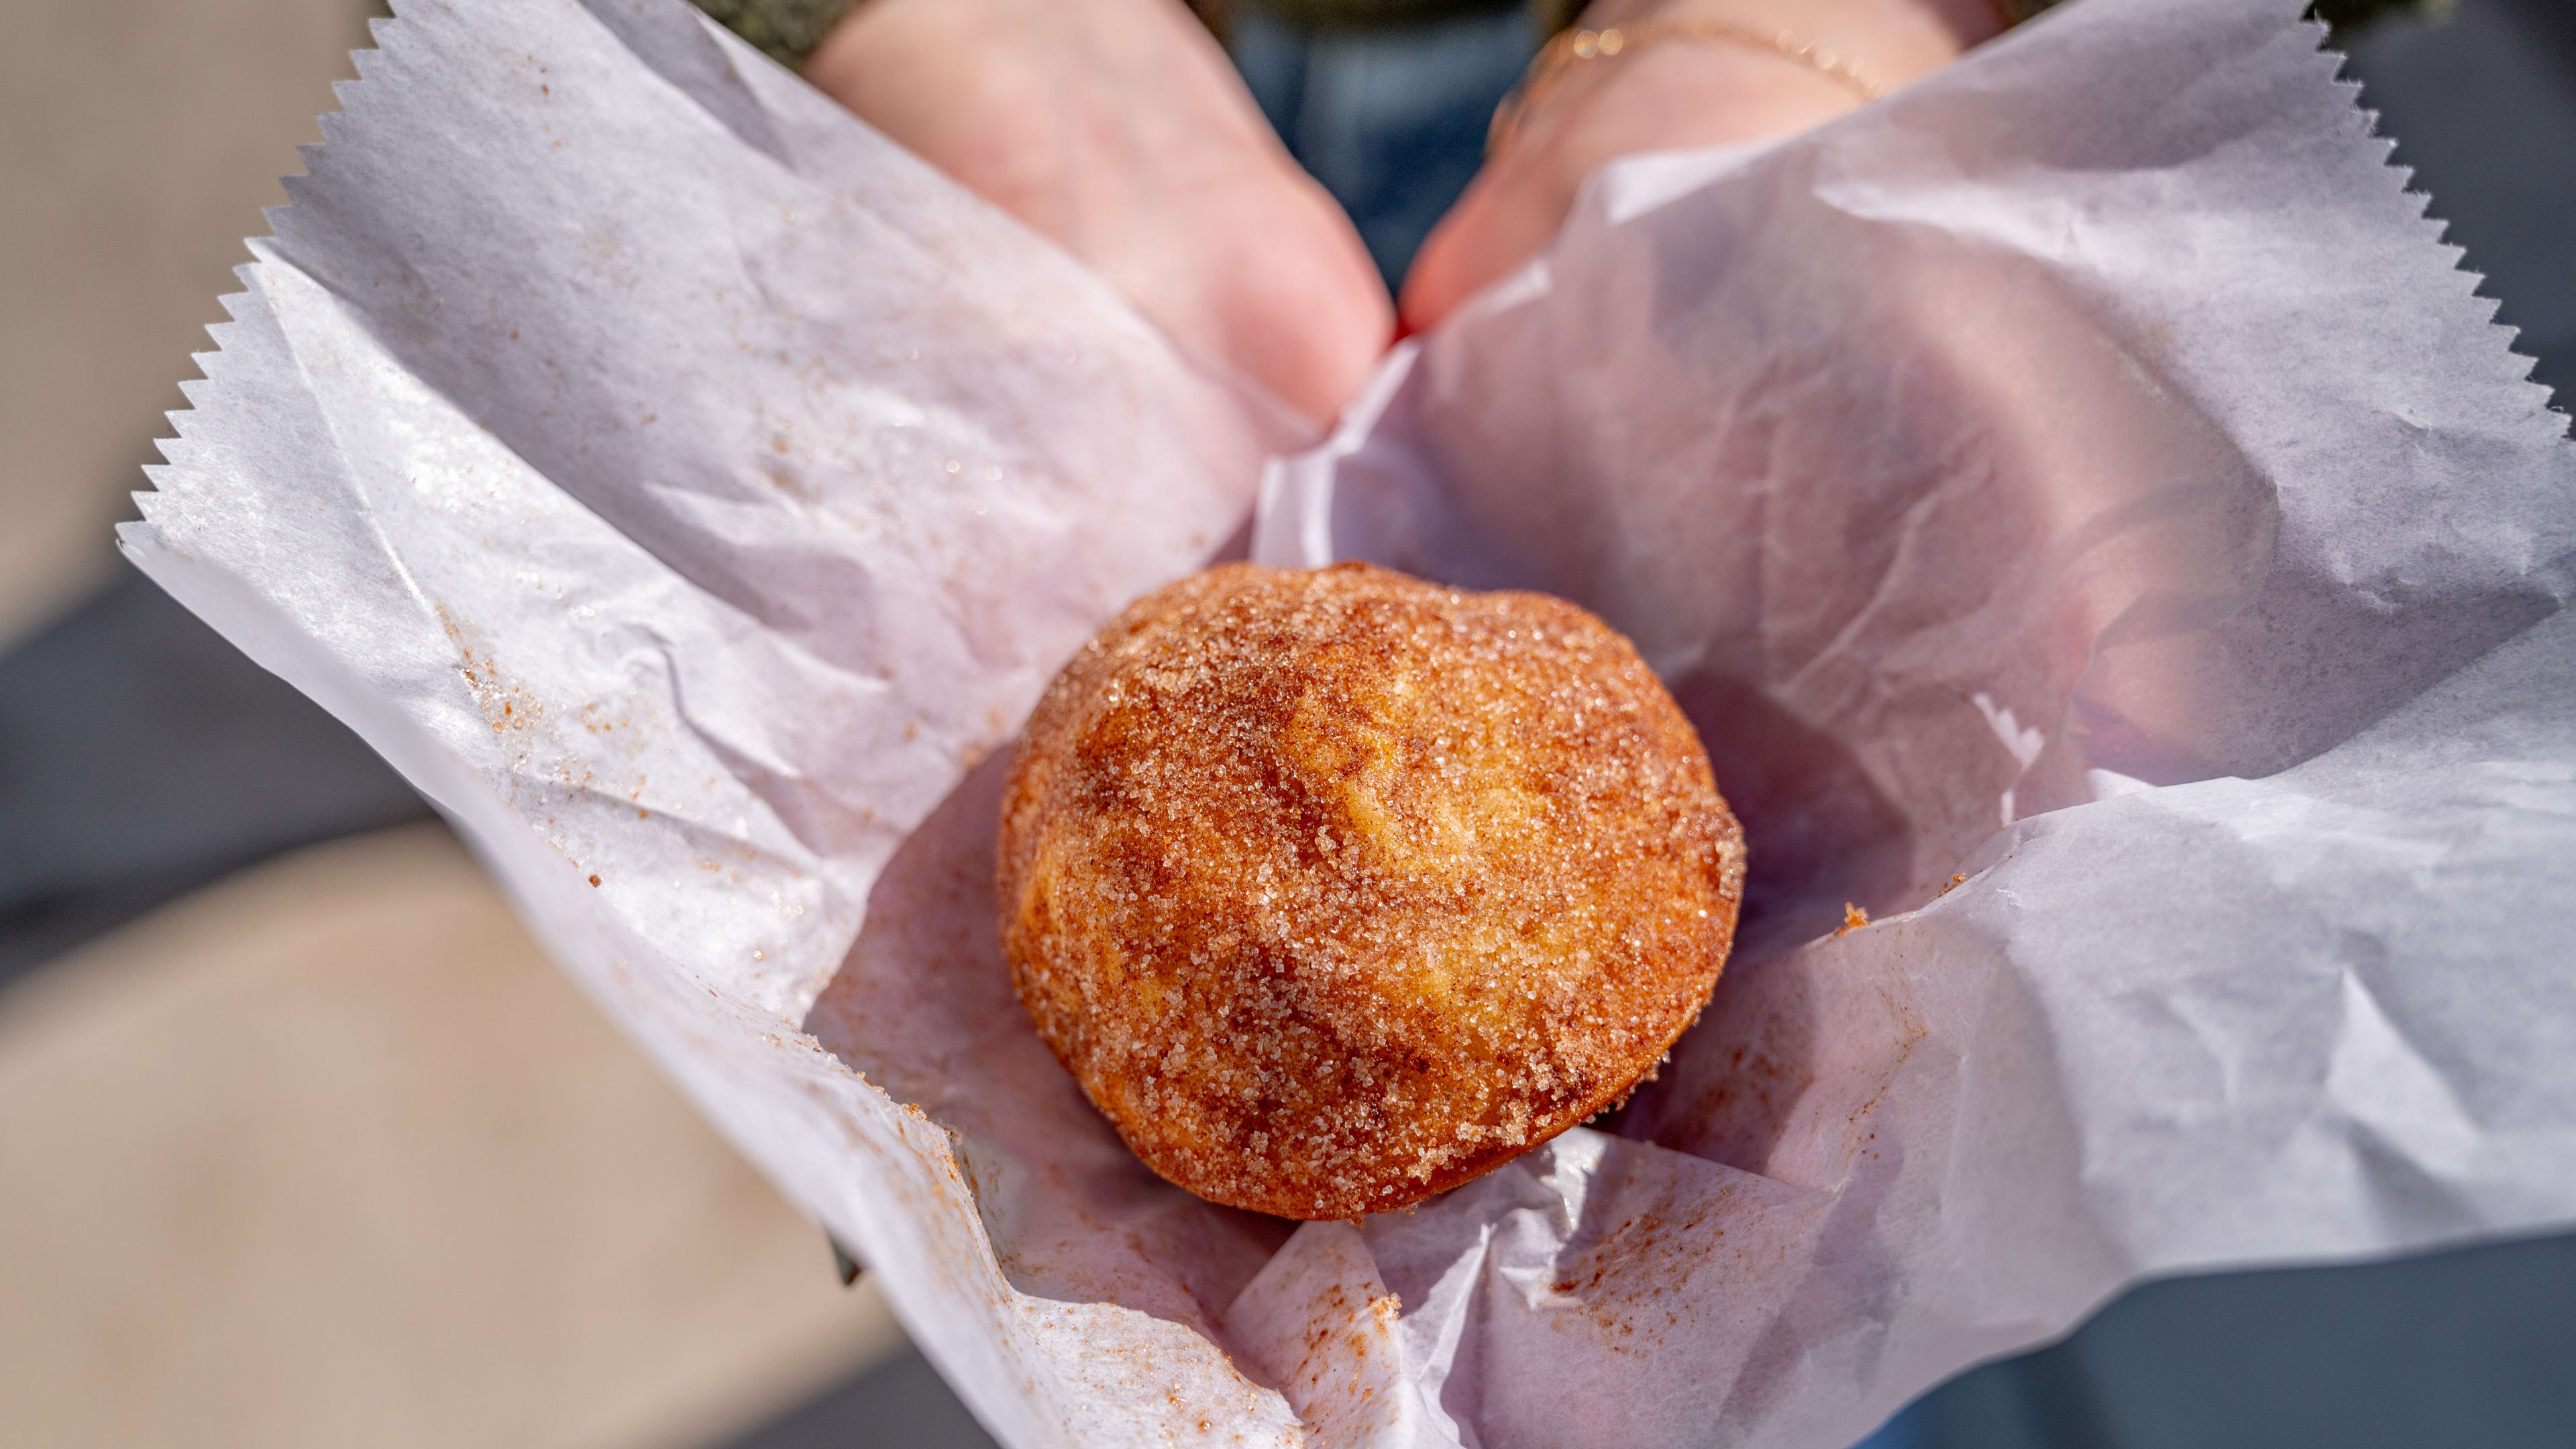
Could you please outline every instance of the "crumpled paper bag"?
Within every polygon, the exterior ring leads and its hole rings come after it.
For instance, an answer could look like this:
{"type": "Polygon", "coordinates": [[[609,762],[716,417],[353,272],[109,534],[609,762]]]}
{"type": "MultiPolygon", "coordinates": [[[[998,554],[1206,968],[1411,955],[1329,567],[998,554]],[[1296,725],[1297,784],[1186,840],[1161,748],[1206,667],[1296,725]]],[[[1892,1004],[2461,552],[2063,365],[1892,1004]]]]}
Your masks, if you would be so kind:
{"type": "Polygon", "coordinates": [[[124,547],[177,597],[358,729],[458,824],[568,970],[789,1194],[863,1256],[916,1340],[1007,1443],[1839,1446],[1949,1372],[2060,1332],[2127,1281],[2194,1268],[2378,1253],[2576,1222],[2576,897],[2560,864],[2576,846],[2576,454],[2289,0],[2082,0],[1855,116],[1778,146],[1633,158],[1598,176],[1552,250],[1390,363],[1322,447],[1274,401],[1180,353],[1093,277],[672,0],[406,0],[276,215],[124,547]],[[1002,751],[1034,695],[1082,636],[1133,595],[1236,547],[1282,564],[1361,555],[1471,586],[1540,586],[1588,604],[1631,635],[1699,724],[1754,850],[1740,947],[1702,1023],[1628,1108],[1408,1214],[1298,1227],[1190,1199],[1131,1158],[1026,1026],[997,957],[989,868],[1002,751]]]}

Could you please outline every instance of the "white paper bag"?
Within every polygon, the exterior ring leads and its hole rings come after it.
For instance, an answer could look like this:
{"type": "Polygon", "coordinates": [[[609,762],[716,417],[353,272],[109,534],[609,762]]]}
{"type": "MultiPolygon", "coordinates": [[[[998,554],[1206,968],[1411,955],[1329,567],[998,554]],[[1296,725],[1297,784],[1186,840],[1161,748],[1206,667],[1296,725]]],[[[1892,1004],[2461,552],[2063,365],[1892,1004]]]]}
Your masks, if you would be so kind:
{"type": "Polygon", "coordinates": [[[2061,1332],[2124,1282],[2191,1268],[2379,1253],[2576,1222],[2576,627],[2576,455],[2289,0],[2079,0],[1883,103],[1779,146],[1630,159],[1599,176],[1551,252],[1395,359],[1325,447],[1271,467],[1254,554],[1284,564],[1361,554],[1459,583],[1551,588],[1626,629],[1697,720],[1754,851],[1739,949],[1701,1025],[1630,1108],[1406,1215],[1299,1227],[1200,1203],[1138,1165],[1032,1034],[998,960],[989,871],[1001,749],[1073,645],[1126,600],[1240,541],[1264,460],[1303,443],[1285,410],[1184,357],[1093,277],[672,0],[408,0],[273,221],[126,549],[173,594],[366,735],[471,838],[566,968],[792,1196],[862,1254],[917,1341],[1010,1444],[1841,1445],[1955,1369],[2061,1332]]]}

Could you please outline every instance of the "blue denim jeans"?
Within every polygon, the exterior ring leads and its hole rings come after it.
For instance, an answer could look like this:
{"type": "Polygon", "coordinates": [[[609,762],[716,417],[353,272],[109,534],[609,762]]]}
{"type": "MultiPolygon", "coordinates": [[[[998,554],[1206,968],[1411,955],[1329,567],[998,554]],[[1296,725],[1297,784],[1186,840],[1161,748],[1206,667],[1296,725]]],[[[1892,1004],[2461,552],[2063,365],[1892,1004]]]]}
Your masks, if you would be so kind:
{"type": "Polygon", "coordinates": [[[1253,95],[1294,156],[1346,208],[1391,290],[1399,285],[1413,254],[1481,166],[1491,112],[1524,71],[1541,38],[1522,7],[1424,25],[1361,31],[1311,31],[1248,4],[1237,13],[1229,40],[1233,56],[1253,95]]]}

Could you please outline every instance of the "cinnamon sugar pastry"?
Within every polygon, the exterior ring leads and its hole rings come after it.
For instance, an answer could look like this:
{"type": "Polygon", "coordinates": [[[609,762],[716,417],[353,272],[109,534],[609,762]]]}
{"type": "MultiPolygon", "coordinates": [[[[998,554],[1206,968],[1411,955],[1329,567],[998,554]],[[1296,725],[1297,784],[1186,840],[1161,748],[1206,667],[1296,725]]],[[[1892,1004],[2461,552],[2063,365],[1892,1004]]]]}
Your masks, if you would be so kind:
{"type": "Polygon", "coordinates": [[[1362,564],[1302,573],[1231,564],[1169,586],[1133,605],[1084,647],[1045,694],[1028,724],[1003,802],[998,875],[1005,953],[1038,1030],[1141,1159],[1172,1182],[1220,1203],[1301,1219],[1349,1218],[1402,1206],[1476,1176],[1623,1099],[1699,1013],[1730,947],[1746,852],[1692,727],[1626,640],[1586,611],[1545,595],[1453,591],[1362,564]]]}

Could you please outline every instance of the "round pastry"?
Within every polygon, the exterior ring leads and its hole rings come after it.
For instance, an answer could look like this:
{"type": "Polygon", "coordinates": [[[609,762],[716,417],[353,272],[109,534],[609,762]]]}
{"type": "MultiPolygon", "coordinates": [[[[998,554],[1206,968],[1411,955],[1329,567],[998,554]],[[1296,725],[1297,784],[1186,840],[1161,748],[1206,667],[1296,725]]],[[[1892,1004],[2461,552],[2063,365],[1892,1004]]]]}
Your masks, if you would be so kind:
{"type": "Polygon", "coordinates": [[[1477,1175],[1622,1100],[1698,1015],[1730,947],[1746,852],[1692,727],[1625,638],[1579,607],[1542,594],[1453,591],[1363,564],[1309,573],[1224,565],[1138,601],[1086,644],[1042,697],[1026,729],[1004,797],[997,860],[1003,939],[1017,990],[1045,1040],[1146,1164],[1202,1198],[1291,1218],[1332,1220],[1401,1207],[1477,1175]]]}

